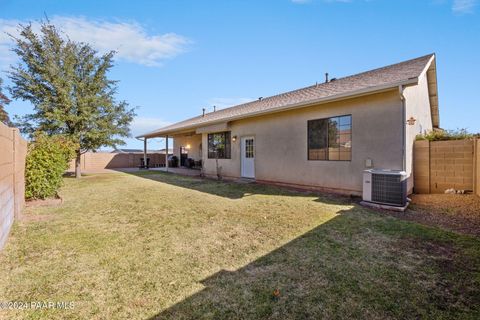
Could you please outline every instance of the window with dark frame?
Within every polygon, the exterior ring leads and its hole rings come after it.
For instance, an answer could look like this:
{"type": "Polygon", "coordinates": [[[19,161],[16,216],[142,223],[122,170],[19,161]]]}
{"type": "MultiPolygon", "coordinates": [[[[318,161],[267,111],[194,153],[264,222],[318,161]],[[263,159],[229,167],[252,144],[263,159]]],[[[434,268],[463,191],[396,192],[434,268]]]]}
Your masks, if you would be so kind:
{"type": "Polygon", "coordinates": [[[308,160],[350,161],[351,160],[352,152],[351,153],[352,143],[352,119],[351,115],[343,115],[345,116],[340,116],[322,119],[309,120],[307,124],[308,128],[308,160]]]}
{"type": "Polygon", "coordinates": [[[223,132],[208,134],[208,159],[214,159],[216,158],[221,159],[231,159],[231,134],[228,130],[228,132],[223,132]]]}
{"type": "Polygon", "coordinates": [[[254,158],[254,139],[246,139],[245,142],[245,158],[254,158]]]}

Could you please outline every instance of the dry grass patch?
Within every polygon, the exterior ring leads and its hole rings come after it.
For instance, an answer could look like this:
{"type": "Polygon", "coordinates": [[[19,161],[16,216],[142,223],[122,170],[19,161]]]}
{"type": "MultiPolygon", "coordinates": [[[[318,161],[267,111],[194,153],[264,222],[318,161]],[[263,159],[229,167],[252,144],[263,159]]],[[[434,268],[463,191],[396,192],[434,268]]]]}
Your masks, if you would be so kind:
{"type": "Polygon", "coordinates": [[[6,301],[75,301],[75,310],[5,310],[0,315],[10,319],[36,318],[41,319],[69,318],[84,319],[164,319],[353,318],[383,319],[394,318],[477,318],[480,314],[480,241],[475,238],[456,234],[381,215],[356,205],[344,198],[289,191],[277,187],[209,181],[158,173],[143,172],[136,174],[105,174],[88,176],[81,180],[67,179],[61,194],[64,200],[61,206],[28,208],[27,215],[53,214],[56,219],[15,224],[10,242],[0,256],[0,296],[6,301]]]}

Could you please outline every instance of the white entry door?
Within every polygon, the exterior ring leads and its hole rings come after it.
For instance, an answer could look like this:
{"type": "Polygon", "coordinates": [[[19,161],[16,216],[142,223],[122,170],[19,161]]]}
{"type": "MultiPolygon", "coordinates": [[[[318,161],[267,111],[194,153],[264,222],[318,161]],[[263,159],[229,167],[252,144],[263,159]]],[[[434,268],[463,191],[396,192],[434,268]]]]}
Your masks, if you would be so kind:
{"type": "Polygon", "coordinates": [[[241,173],[242,177],[249,178],[255,178],[255,167],[254,163],[255,155],[255,148],[254,137],[241,137],[241,173]]]}

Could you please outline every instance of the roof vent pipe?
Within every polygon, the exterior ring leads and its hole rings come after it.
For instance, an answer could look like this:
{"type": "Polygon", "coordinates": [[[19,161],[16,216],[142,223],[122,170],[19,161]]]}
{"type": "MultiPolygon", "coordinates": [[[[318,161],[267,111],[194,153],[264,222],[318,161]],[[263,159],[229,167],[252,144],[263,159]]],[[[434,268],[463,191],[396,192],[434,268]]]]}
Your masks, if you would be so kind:
{"type": "Polygon", "coordinates": [[[329,81],[329,73],[325,73],[325,83],[328,83],[329,81]]]}
{"type": "Polygon", "coordinates": [[[205,113],[206,109],[204,108],[202,108],[203,113],[202,111],[202,117],[206,116],[205,115],[205,113]]]}
{"type": "Polygon", "coordinates": [[[214,104],[213,109],[214,113],[216,110],[216,106],[214,104]]]}

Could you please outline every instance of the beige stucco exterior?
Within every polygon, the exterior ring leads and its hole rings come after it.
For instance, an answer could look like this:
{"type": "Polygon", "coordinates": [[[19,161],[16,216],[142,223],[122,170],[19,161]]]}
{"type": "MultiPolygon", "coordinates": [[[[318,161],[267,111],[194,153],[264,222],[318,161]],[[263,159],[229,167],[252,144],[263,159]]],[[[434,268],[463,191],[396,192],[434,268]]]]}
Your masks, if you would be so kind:
{"type": "Polygon", "coordinates": [[[208,133],[231,131],[231,159],[218,159],[221,169],[221,175],[226,178],[241,178],[241,137],[251,136],[255,138],[255,157],[254,161],[256,181],[288,185],[305,188],[321,189],[350,194],[360,195],[363,187],[363,171],[368,168],[404,170],[408,173],[408,193],[413,192],[413,145],[417,134],[432,130],[432,121],[427,72],[420,76],[418,84],[393,88],[389,90],[368,95],[258,116],[197,128],[193,131],[174,135],[174,155],[180,158],[180,147],[188,147],[188,157],[202,161],[203,173],[207,176],[217,177],[216,159],[208,159],[208,133]],[[308,160],[307,147],[307,124],[309,120],[333,117],[344,115],[352,115],[352,161],[320,161],[308,160]],[[412,126],[405,121],[411,118],[416,120],[412,126]],[[372,167],[367,167],[367,160],[371,160],[372,167]]]}
{"type": "MultiPolygon", "coordinates": [[[[360,194],[362,190],[362,173],[366,166],[366,160],[371,158],[374,168],[402,169],[402,104],[398,90],[392,90],[387,92],[346,100],[231,122],[229,128],[232,137],[237,136],[236,142],[232,142],[231,159],[220,159],[219,164],[222,168],[222,176],[234,178],[241,176],[240,139],[244,136],[255,136],[255,180],[305,187],[322,188],[345,193],[360,194]],[[307,159],[307,120],[343,115],[352,114],[352,161],[312,161],[307,159]]],[[[204,174],[216,176],[215,159],[207,159],[207,133],[203,133],[203,146],[204,174]]]]}
{"type": "Polygon", "coordinates": [[[417,135],[423,133],[431,131],[433,129],[432,124],[432,117],[430,105],[430,99],[429,95],[427,73],[420,77],[418,85],[406,87],[404,90],[403,94],[405,98],[405,119],[407,120],[411,118],[415,119],[415,123],[412,125],[406,124],[406,159],[405,170],[409,178],[408,181],[407,188],[410,194],[412,191],[414,186],[413,175],[413,156],[414,142],[417,135]]]}
{"type": "Polygon", "coordinates": [[[202,134],[196,134],[193,132],[187,133],[173,136],[173,154],[180,159],[180,148],[185,147],[188,153],[188,157],[193,159],[197,161],[202,159],[202,134]]]}

